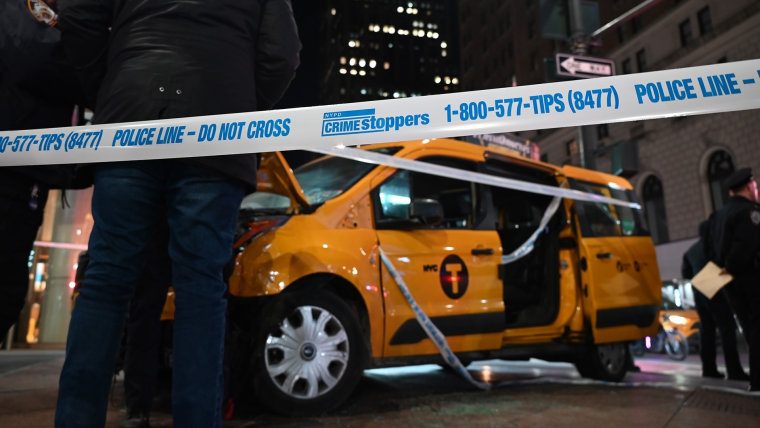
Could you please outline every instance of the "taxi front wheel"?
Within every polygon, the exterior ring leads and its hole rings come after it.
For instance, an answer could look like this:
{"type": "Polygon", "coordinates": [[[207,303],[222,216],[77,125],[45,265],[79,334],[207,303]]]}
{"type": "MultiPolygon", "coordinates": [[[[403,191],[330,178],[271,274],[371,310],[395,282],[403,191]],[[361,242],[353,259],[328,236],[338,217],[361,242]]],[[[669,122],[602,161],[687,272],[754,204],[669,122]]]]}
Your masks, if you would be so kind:
{"type": "Polygon", "coordinates": [[[281,295],[263,309],[260,324],[253,329],[261,333],[255,338],[252,363],[254,393],[258,401],[278,413],[290,415],[316,415],[332,410],[342,404],[356,387],[365,366],[366,352],[357,317],[350,306],[334,294],[323,290],[304,290],[281,295]]]}
{"type": "Polygon", "coordinates": [[[628,369],[630,356],[628,347],[626,343],[612,343],[610,344],[602,344],[592,345],[588,351],[580,359],[576,360],[575,365],[581,376],[588,378],[605,381],[618,382],[622,381],[626,374],[628,369]]]}

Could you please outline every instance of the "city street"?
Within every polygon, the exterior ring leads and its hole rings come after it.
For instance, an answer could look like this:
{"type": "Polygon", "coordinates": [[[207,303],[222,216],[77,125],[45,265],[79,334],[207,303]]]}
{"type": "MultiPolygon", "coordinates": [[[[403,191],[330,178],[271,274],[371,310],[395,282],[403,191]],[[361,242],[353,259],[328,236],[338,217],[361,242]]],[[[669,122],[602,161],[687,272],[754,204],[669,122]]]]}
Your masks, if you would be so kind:
{"type": "MultiPolygon", "coordinates": [[[[636,361],[642,372],[629,375],[625,383],[617,385],[581,379],[571,365],[533,360],[526,362],[492,361],[473,363],[469,368],[476,376],[495,385],[492,391],[476,391],[464,380],[434,365],[367,371],[351,400],[334,414],[313,418],[289,418],[272,415],[250,404],[239,404],[235,420],[226,422],[229,427],[270,426],[290,427],[303,426],[377,427],[393,425],[423,427],[463,426],[512,426],[517,427],[564,426],[689,427],[745,427],[760,426],[760,397],[748,396],[745,383],[700,378],[699,358],[693,355],[683,362],[672,361],[663,356],[649,354],[636,361]]],[[[58,377],[63,359],[63,351],[0,351],[0,427],[52,427],[58,377]]],[[[113,387],[107,427],[117,427],[124,417],[121,380],[116,380],[113,387]]],[[[171,419],[165,407],[154,413],[153,426],[170,427],[171,419]]]]}

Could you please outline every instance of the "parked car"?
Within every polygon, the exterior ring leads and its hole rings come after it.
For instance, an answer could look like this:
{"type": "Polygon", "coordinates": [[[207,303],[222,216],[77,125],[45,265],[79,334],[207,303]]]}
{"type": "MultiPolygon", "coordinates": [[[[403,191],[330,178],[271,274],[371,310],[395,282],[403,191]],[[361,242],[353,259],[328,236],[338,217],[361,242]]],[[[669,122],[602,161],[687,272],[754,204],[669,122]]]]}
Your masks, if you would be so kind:
{"type": "MultiPolygon", "coordinates": [[[[327,156],[291,170],[281,153],[264,154],[259,172],[259,191],[245,198],[242,209],[243,222],[234,269],[229,281],[231,337],[245,367],[231,378],[248,380],[256,398],[274,411],[287,414],[318,414],[338,407],[351,395],[365,368],[443,362],[437,349],[421,329],[412,310],[378,256],[379,247],[389,256],[420,306],[445,335],[451,348],[464,362],[491,358],[520,359],[532,357],[573,362],[584,377],[620,382],[629,367],[628,343],[657,333],[661,303],[660,281],[654,248],[639,211],[619,206],[565,199],[528,256],[509,264],[502,264],[502,256],[518,248],[537,227],[552,197],[468,182],[455,177],[442,177],[327,156]]],[[[624,178],[569,166],[559,167],[519,157],[504,149],[480,146],[454,140],[438,139],[366,146],[362,148],[388,155],[557,187],[562,186],[633,202],[632,186],[624,178]]]]}

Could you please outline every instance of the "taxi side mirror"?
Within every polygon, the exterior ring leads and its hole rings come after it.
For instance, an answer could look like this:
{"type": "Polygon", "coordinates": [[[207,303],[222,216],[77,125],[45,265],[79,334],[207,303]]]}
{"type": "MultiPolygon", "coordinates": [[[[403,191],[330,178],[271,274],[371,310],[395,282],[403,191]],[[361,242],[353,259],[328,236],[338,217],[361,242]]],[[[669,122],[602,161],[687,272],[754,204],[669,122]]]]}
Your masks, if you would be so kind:
{"type": "Polygon", "coordinates": [[[436,225],[442,222],[444,218],[442,206],[439,201],[432,199],[414,199],[409,208],[409,217],[419,221],[423,224],[431,226],[436,225]]]}

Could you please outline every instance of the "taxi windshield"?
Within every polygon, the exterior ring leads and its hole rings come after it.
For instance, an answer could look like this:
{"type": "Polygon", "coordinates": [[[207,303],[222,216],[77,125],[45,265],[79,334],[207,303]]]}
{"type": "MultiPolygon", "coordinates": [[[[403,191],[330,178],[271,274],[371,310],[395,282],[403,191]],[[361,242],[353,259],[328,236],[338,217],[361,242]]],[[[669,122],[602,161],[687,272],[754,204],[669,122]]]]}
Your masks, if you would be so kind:
{"type": "MultiPolygon", "coordinates": [[[[310,205],[319,205],[341,194],[352,186],[378,165],[338,157],[326,156],[308,163],[296,169],[294,173],[310,205]]],[[[371,151],[391,155],[399,151],[400,147],[388,147],[371,151]]]]}
{"type": "MultiPolygon", "coordinates": [[[[587,202],[576,202],[575,206],[580,222],[582,235],[586,237],[631,236],[645,236],[649,234],[644,221],[641,210],[620,206],[615,206],[603,203],[587,202]]],[[[583,191],[630,202],[637,202],[633,191],[620,188],[611,184],[607,186],[570,179],[571,188],[583,191]]]]}

